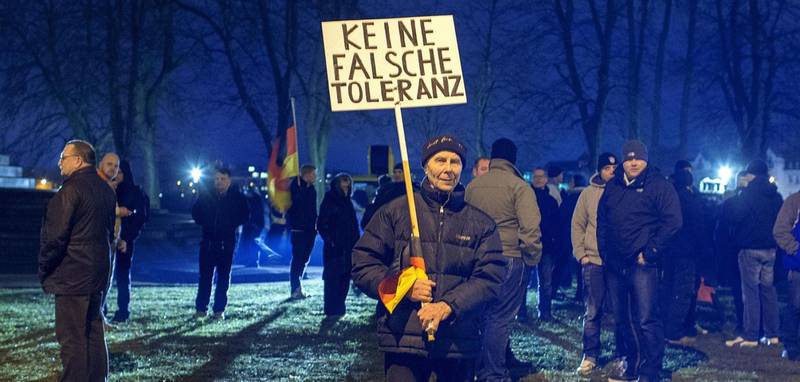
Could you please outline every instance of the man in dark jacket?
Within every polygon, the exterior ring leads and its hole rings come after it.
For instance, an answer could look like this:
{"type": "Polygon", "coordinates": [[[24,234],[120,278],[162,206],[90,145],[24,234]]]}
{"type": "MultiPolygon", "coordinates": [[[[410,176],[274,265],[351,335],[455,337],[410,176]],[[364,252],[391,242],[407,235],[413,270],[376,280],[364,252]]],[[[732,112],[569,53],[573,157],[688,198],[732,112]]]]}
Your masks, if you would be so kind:
{"type": "Polygon", "coordinates": [[[699,195],[694,192],[692,173],[684,169],[679,169],[671,178],[679,198],[683,223],[682,227],[670,240],[663,257],[663,295],[662,302],[666,305],[665,318],[665,337],[668,342],[677,345],[692,345],[696,334],[694,315],[695,302],[697,297],[696,280],[697,267],[700,260],[713,254],[710,244],[710,234],[705,223],[704,207],[699,195]]]}
{"type": "MultiPolygon", "coordinates": [[[[474,361],[481,351],[480,317],[485,305],[498,295],[505,272],[500,240],[492,218],[464,201],[464,188],[459,183],[465,152],[464,146],[451,136],[440,136],[423,145],[422,159],[426,174],[419,192],[414,192],[422,252],[428,280],[417,279],[405,298],[389,313],[381,302],[376,308],[379,347],[385,354],[384,368],[387,381],[428,381],[431,374],[437,374],[437,380],[458,381],[473,381],[474,361]],[[429,327],[436,332],[434,341],[428,341],[425,332],[429,327]]],[[[357,286],[370,297],[378,298],[380,284],[410,266],[409,247],[411,236],[409,209],[406,198],[398,198],[381,208],[369,224],[353,251],[353,278],[357,286]]]]}
{"type": "Polygon", "coordinates": [[[287,214],[287,221],[291,234],[292,256],[290,268],[290,299],[301,299],[306,297],[302,290],[300,280],[304,273],[312,251],[316,237],[317,204],[317,194],[314,186],[316,179],[316,167],[309,165],[303,165],[299,176],[292,180],[290,188],[292,202],[287,214]]]}
{"type": "Polygon", "coordinates": [[[798,239],[800,235],[800,227],[797,222],[800,215],[800,192],[791,195],[784,201],[773,229],[773,235],[777,243],[786,253],[783,264],[788,271],[789,295],[790,299],[781,320],[781,339],[784,345],[783,357],[795,360],[800,360],[800,253],[800,243],[798,239]]]}
{"type": "MultiPolygon", "coordinates": [[[[558,201],[551,195],[548,189],[548,178],[544,168],[538,167],[534,169],[532,186],[535,193],[537,204],[541,213],[541,220],[540,224],[542,244],[542,258],[536,268],[538,279],[538,320],[545,322],[553,321],[551,308],[553,296],[556,288],[556,284],[554,279],[556,263],[558,259],[560,248],[559,232],[560,226],[560,217],[558,201]]],[[[521,309],[520,313],[524,316],[528,313],[521,309]]],[[[528,277],[524,278],[524,284],[527,285],[528,277]]],[[[523,299],[523,310],[526,305],[523,299]]],[[[529,276],[529,271],[525,274],[529,276]]]]}
{"type": "Polygon", "coordinates": [[[360,235],[356,213],[351,201],[352,187],[352,179],[348,173],[339,173],[331,180],[330,189],[325,195],[322,202],[317,223],[317,229],[324,242],[323,253],[324,313],[329,316],[345,315],[345,301],[350,283],[350,275],[352,260],[352,250],[360,235]]]}
{"type": "Polygon", "coordinates": [[[738,263],[738,254],[739,250],[736,246],[731,218],[734,209],[734,205],[741,202],[741,192],[746,188],[748,176],[744,170],[737,174],[736,189],[727,191],[719,211],[714,232],[714,239],[717,257],[716,261],[718,277],[721,283],[730,287],[736,320],[735,332],[738,337],[743,334],[743,309],[740,273],[738,263]]]}
{"type": "MultiPolygon", "coordinates": [[[[391,179],[391,182],[381,186],[377,190],[376,195],[372,203],[367,206],[362,217],[360,225],[362,229],[366,227],[370,220],[380,208],[397,198],[405,195],[405,186],[402,162],[395,165],[391,179]]],[[[413,185],[414,189],[417,190],[416,185],[413,185]]]]}
{"type": "Polygon", "coordinates": [[[112,319],[116,322],[123,322],[128,320],[130,315],[129,307],[131,292],[131,269],[135,246],[135,242],[149,217],[149,198],[139,185],[135,183],[130,164],[127,160],[121,160],[120,165],[120,170],[113,182],[119,182],[116,188],[117,202],[120,209],[124,208],[130,213],[121,218],[120,237],[121,246],[117,249],[114,273],[118,294],[117,298],[118,308],[112,319]]]}
{"type": "Polygon", "coordinates": [[[648,155],[646,147],[641,141],[633,140],[623,144],[623,160],[622,171],[618,168],[614,179],[608,183],[598,205],[597,237],[600,255],[605,265],[609,295],[616,322],[625,322],[631,326],[635,345],[626,348],[626,357],[617,364],[611,374],[612,379],[635,380],[639,376],[639,381],[658,381],[664,354],[664,336],[658,301],[659,273],[658,266],[667,243],[683,224],[679,200],[674,188],[665,178],[647,166],[648,155]]]}
{"type": "Polygon", "coordinates": [[[750,162],[747,167],[747,186],[741,193],[739,202],[735,203],[731,212],[730,220],[734,234],[735,245],[739,249],[738,260],[741,279],[743,302],[743,335],[725,342],[727,347],[758,347],[760,329],[763,322],[764,343],[770,345],[778,344],[779,321],[776,291],[774,285],[774,267],[777,245],[772,234],[772,230],[783,202],[781,195],[777,191],[777,187],[769,182],[768,165],[762,160],[757,159],[750,162]]]}
{"type": "Polygon", "coordinates": [[[95,171],[95,151],[89,143],[73,139],[66,144],[60,156],[59,163],[62,176],[66,177],[62,187],[49,202],[41,232],[41,246],[38,258],[38,275],[45,292],[55,294],[55,324],[56,336],[61,348],[60,353],[63,369],[60,381],[105,381],[108,376],[108,353],[105,341],[102,314],[102,306],[109,279],[112,244],[114,240],[114,228],[116,197],[111,187],[95,171]]]}
{"type": "Polygon", "coordinates": [[[200,251],[199,267],[200,271],[195,318],[206,317],[211,294],[212,280],[215,270],[217,275],[212,319],[224,319],[224,311],[227,304],[227,291],[229,287],[234,250],[236,245],[236,231],[238,227],[246,223],[250,217],[246,200],[239,190],[231,186],[230,169],[223,167],[215,169],[213,190],[203,192],[193,206],[192,215],[196,223],[202,227],[202,237],[200,251]]]}
{"type": "Polygon", "coordinates": [[[259,247],[255,240],[260,237],[265,225],[264,206],[264,198],[258,191],[256,187],[248,187],[243,193],[248,205],[248,209],[250,213],[248,222],[243,226],[241,238],[237,252],[238,262],[248,267],[258,267],[259,263],[259,247]]]}
{"type": "Polygon", "coordinates": [[[510,325],[519,311],[527,290],[524,274],[525,270],[538,264],[541,256],[540,214],[533,191],[515,165],[517,157],[517,146],[508,138],[499,138],[492,145],[490,167],[489,172],[473,179],[466,191],[466,201],[491,216],[497,226],[503,248],[503,255],[508,263],[499,297],[488,306],[486,315],[483,342],[484,349],[479,359],[477,376],[479,381],[490,380],[508,380],[510,366],[524,366],[513,355],[509,342],[510,325]]]}

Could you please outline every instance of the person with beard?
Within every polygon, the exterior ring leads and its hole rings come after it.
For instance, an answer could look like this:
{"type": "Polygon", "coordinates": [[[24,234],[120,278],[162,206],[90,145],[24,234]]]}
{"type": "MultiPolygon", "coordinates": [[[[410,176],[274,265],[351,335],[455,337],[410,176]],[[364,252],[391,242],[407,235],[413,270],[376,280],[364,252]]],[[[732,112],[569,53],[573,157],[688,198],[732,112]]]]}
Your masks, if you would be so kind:
{"type": "Polygon", "coordinates": [[[359,229],[355,211],[351,200],[352,188],[352,177],[346,173],[339,173],[331,180],[330,189],[325,195],[321,204],[317,224],[317,230],[324,242],[323,253],[324,310],[327,316],[336,316],[345,314],[345,302],[350,282],[350,273],[352,261],[352,249],[359,237],[359,229]]]}
{"type": "Polygon", "coordinates": [[[120,210],[124,208],[130,213],[125,216],[121,217],[120,228],[120,243],[125,243],[118,247],[115,260],[114,275],[118,292],[117,299],[118,308],[113,317],[112,322],[126,322],[130,316],[129,308],[131,292],[131,269],[135,246],[135,243],[150,215],[150,203],[149,198],[142,188],[135,183],[130,164],[127,160],[121,160],[120,165],[120,171],[114,179],[116,185],[117,202],[120,210]]]}
{"type": "MultiPolygon", "coordinates": [[[[414,197],[419,228],[421,253],[412,254],[423,258],[428,279],[417,279],[391,314],[379,300],[376,311],[379,349],[384,352],[384,372],[387,381],[428,381],[433,373],[439,381],[472,381],[474,377],[474,362],[481,352],[481,321],[485,305],[497,297],[505,274],[505,264],[499,235],[493,220],[477,208],[465,202],[464,188],[460,183],[466,149],[454,136],[445,135],[431,139],[422,147],[422,164],[426,175],[414,197]],[[429,341],[426,334],[428,330],[435,332],[435,341],[429,341]]],[[[377,211],[354,248],[352,275],[357,287],[373,298],[380,299],[380,291],[392,292],[385,283],[410,266],[412,232],[408,201],[398,197],[377,211]]]]}

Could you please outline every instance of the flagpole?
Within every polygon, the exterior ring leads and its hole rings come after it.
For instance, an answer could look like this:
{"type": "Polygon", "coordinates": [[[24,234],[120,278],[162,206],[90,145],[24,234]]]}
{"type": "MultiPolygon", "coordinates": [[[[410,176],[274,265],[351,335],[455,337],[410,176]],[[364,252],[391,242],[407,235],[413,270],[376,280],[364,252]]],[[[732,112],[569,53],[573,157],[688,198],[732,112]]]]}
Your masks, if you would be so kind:
{"type": "MultiPolygon", "coordinates": [[[[295,140],[296,150],[298,161],[299,166],[299,136],[296,116],[295,101],[295,97],[290,97],[290,102],[293,121],[293,125],[295,129],[295,140]]],[[[301,185],[300,178],[302,177],[298,168],[298,174],[296,177],[298,186],[301,185]]]]}
{"type": "MultiPolygon", "coordinates": [[[[396,102],[394,107],[397,131],[400,147],[404,178],[405,188],[410,219],[411,228],[410,253],[422,257],[419,227],[413,191],[409,161],[403,123],[401,108],[400,103],[396,102]]],[[[425,329],[428,337],[428,341],[435,341],[434,331],[431,324],[425,329]]],[[[426,304],[422,303],[423,307],[426,304]]]]}

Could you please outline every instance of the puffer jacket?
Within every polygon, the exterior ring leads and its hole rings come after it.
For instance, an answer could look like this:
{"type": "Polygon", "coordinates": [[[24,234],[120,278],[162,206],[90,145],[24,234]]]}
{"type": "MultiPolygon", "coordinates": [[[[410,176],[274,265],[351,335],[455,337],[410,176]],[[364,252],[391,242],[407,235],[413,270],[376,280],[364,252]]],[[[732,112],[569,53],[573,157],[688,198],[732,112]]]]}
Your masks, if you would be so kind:
{"type": "Polygon", "coordinates": [[[62,187],[49,202],[41,231],[41,244],[38,260],[38,275],[44,290],[49,293],[64,295],[88,295],[106,290],[110,269],[111,244],[114,240],[114,232],[116,196],[110,185],[98,176],[96,170],[91,166],[75,172],[65,180],[62,187]]]}
{"type": "MultiPolygon", "coordinates": [[[[505,260],[495,223],[489,216],[464,201],[464,188],[460,186],[451,193],[436,192],[427,181],[423,181],[420,191],[414,194],[419,225],[420,238],[427,276],[437,284],[433,290],[433,302],[446,302],[452,309],[450,317],[440,325],[435,341],[429,342],[417,315],[420,304],[404,299],[390,315],[380,301],[377,306],[377,323],[379,346],[382,351],[413,354],[431,358],[477,358],[481,348],[480,324],[483,307],[498,295],[505,273],[505,260]]],[[[408,248],[411,235],[408,207],[405,198],[398,198],[381,208],[367,226],[363,235],[354,247],[352,275],[357,286],[368,295],[377,299],[379,285],[384,279],[400,272],[410,265],[408,248]]]]}

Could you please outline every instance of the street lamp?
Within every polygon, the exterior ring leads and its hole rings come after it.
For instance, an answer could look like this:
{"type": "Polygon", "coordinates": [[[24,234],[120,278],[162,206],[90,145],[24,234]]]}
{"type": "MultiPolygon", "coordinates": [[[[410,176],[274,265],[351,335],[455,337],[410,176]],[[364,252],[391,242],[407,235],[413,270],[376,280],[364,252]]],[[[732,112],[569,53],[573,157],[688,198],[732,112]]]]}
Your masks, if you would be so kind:
{"type": "Polygon", "coordinates": [[[202,176],[202,172],[200,168],[196,167],[195,167],[191,169],[190,174],[191,177],[195,183],[199,182],[202,176]]]}

